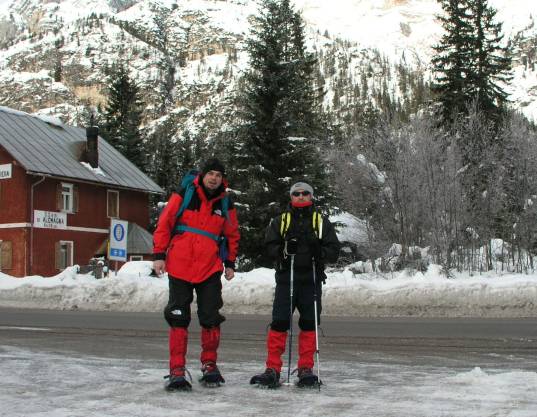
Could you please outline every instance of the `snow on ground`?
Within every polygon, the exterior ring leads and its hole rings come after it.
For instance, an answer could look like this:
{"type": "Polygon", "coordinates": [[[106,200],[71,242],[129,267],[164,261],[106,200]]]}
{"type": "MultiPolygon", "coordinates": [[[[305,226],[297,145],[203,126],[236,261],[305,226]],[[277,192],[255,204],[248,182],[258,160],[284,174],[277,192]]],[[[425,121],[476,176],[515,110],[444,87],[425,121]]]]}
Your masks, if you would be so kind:
{"type": "MultiPolygon", "coordinates": [[[[489,416],[534,417],[537,406],[534,390],[537,385],[537,373],[519,370],[480,369],[457,369],[436,365],[405,365],[379,362],[353,363],[327,361],[323,363],[324,385],[320,394],[315,390],[300,390],[292,386],[283,386],[278,390],[263,390],[252,387],[248,384],[250,376],[259,371],[259,363],[247,362],[220,362],[227,384],[219,389],[203,389],[194,382],[192,393],[168,393],[163,390],[163,370],[166,366],[166,361],[104,358],[47,353],[0,345],[0,399],[2,416],[74,417],[119,416],[169,417],[174,411],[178,415],[235,416],[313,416],[452,417],[480,417],[489,416]]],[[[194,381],[199,377],[198,370],[193,370],[194,381]]]]}
{"type": "MultiPolygon", "coordinates": [[[[328,272],[326,284],[323,288],[323,314],[373,317],[378,316],[469,317],[535,317],[537,313],[537,274],[485,274],[472,277],[462,274],[449,279],[442,275],[438,266],[432,264],[426,273],[410,273],[406,271],[382,275],[374,273],[355,274],[349,268],[339,271],[328,272]]],[[[16,278],[0,273],[0,306],[7,307],[127,311],[161,311],[167,302],[168,284],[166,276],[157,278],[149,276],[151,263],[147,262],[128,263],[116,276],[97,280],[91,275],[77,274],[75,266],[54,277],[46,278],[38,276],[16,278]]],[[[223,280],[224,312],[231,313],[270,314],[274,286],[273,269],[257,269],[247,273],[238,273],[232,281],[223,280]]]]}

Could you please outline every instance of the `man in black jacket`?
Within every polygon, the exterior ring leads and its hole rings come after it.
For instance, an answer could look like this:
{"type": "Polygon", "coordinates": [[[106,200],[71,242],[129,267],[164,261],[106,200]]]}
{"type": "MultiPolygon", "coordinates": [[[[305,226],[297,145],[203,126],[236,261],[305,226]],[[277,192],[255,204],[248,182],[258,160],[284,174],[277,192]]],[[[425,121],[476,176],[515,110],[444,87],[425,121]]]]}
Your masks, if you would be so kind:
{"type": "Polygon", "coordinates": [[[305,182],[300,182],[293,185],[290,190],[291,201],[287,211],[273,219],[267,229],[265,237],[267,255],[276,262],[276,286],[272,314],[272,320],[267,338],[267,352],[266,369],[264,373],[252,377],[250,383],[273,388],[278,387],[282,363],[281,355],[285,352],[288,331],[290,327],[291,298],[290,293],[291,263],[293,263],[293,294],[292,307],[298,309],[300,316],[298,324],[300,329],[298,345],[299,356],[298,365],[298,386],[316,386],[319,378],[313,373],[314,355],[316,348],[315,309],[314,300],[316,295],[317,303],[317,322],[320,323],[322,282],[327,278],[324,272],[325,263],[335,262],[339,256],[340,244],[333,226],[328,219],[317,212],[313,202],[313,188],[305,182]]]}

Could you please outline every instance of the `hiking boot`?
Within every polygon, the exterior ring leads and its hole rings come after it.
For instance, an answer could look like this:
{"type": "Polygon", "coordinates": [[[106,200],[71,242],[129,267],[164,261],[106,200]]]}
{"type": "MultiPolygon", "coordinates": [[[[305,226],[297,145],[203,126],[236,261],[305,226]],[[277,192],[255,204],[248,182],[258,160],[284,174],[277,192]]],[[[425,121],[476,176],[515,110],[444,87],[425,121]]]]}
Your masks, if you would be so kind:
{"type": "Polygon", "coordinates": [[[201,369],[202,375],[199,381],[202,384],[209,387],[218,387],[222,383],[226,383],[220,372],[217,366],[214,362],[207,362],[203,364],[201,369]]]}
{"type": "Polygon", "coordinates": [[[270,388],[276,388],[280,386],[279,377],[280,379],[280,373],[272,368],[267,368],[263,373],[253,376],[250,381],[250,384],[254,384],[261,387],[270,388]]]}
{"type": "Polygon", "coordinates": [[[297,384],[296,382],[297,387],[304,388],[309,388],[316,387],[320,384],[317,375],[314,374],[311,368],[304,367],[298,369],[298,379],[297,384]]]}
{"type": "Polygon", "coordinates": [[[165,389],[170,392],[175,391],[191,391],[192,389],[191,383],[187,380],[186,376],[187,374],[191,378],[189,372],[183,367],[178,367],[170,371],[170,374],[163,378],[168,379],[167,383],[165,385],[165,389]]]}

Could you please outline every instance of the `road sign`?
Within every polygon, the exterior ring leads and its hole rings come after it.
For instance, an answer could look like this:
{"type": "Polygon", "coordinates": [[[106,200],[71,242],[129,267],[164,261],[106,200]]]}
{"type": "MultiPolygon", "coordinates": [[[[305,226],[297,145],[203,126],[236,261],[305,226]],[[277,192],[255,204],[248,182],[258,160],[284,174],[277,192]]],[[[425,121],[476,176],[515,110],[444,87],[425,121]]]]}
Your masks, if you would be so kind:
{"type": "Polygon", "coordinates": [[[129,222],[115,219],[111,219],[110,234],[109,259],[112,260],[127,262],[127,239],[128,223],[129,222]]]}

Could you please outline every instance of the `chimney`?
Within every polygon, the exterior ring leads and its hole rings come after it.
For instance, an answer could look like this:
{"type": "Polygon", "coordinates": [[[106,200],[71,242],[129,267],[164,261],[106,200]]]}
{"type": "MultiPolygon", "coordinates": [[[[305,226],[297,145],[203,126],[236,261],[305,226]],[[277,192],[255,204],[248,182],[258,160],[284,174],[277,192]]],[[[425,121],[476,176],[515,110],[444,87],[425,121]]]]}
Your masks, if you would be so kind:
{"type": "Polygon", "coordinates": [[[99,128],[95,126],[86,128],[86,138],[87,136],[86,151],[87,161],[93,169],[98,167],[98,140],[99,128]]]}
{"type": "Polygon", "coordinates": [[[96,126],[86,127],[86,157],[88,161],[92,168],[99,168],[99,128],[96,126]]]}

